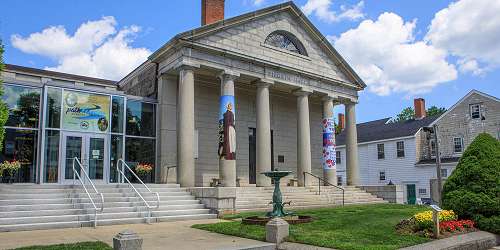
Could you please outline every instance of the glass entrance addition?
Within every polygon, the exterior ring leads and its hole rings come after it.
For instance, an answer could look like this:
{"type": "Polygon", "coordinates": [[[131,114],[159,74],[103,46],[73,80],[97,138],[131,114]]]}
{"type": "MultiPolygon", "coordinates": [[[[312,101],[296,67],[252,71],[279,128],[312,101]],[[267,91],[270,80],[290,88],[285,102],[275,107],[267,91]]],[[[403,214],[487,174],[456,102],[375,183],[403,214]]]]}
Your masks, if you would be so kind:
{"type": "MultiPolygon", "coordinates": [[[[61,183],[68,183],[73,181],[73,163],[75,156],[79,160],[91,179],[97,182],[104,182],[108,173],[108,165],[106,148],[106,136],[99,134],[77,133],[71,133],[67,132],[63,134],[63,149],[62,156],[63,162],[60,176],[62,176],[61,183]]],[[[75,163],[75,169],[79,170],[80,166],[75,163]]],[[[79,173],[82,174],[81,170],[79,173]]]]}

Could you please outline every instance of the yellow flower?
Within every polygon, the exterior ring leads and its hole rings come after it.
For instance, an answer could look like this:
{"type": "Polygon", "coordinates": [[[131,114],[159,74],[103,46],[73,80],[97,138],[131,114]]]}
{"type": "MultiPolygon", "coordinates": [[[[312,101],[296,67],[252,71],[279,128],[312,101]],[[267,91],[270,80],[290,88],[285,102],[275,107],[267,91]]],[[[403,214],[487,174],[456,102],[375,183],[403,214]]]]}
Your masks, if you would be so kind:
{"type": "MultiPolygon", "coordinates": [[[[413,216],[416,221],[416,222],[421,223],[432,221],[432,216],[433,212],[431,210],[427,210],[429,211],[426,211],[418,213],[413,216]]],[[[442,221],[448,221],[457,219],[457,217],[453,211],[451,210],[444,210],[439,213],[439,220],[442,221]]]]}

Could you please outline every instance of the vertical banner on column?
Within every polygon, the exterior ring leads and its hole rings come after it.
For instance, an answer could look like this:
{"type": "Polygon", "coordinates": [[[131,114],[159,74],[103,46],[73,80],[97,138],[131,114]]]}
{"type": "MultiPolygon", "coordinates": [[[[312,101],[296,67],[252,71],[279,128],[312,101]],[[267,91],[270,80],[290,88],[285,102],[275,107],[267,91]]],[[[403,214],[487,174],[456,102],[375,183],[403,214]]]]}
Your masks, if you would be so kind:
{"type": "Polygon", "coordinates": [[[235,114],[234,95],[225,95],[220,97],[219,125],[219,137],[218,154],[220,159],[231,160],[236,160],[236,143],[235,120],[235,114]]]}
{"type": "Polygon", "coordinates": [[[326,118],[324,119],[323,120],[323,168],[327,170],[332,170],[336,168],[335,135],[334,119],[332,118],[326,118]]]}

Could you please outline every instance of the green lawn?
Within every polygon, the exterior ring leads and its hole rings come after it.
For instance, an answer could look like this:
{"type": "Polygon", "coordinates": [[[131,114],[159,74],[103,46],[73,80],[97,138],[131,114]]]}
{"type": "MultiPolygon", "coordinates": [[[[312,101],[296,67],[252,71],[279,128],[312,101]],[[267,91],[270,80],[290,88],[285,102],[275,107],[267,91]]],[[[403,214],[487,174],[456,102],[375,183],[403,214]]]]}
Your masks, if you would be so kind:
{"type": "MultiPolygon", "coordinates": [[[[297,214],[311,215],[315,220],[310,223],[290,226],[290,234],[288,241],[339,249],[396,249],[426,242],[431,239],[412,235],[401,235],[395,232],[394,226],[402,219],[410,217],[415,213],[427,209],[421,206],[416,206],[392,204],[375,204],[373,205],[362,205],[305,210],[298,211],[297,214]]],[[[192,226],[195,228],[236,236],[264,241],[265,239],[265,229],[263,226],[251,225],[244,225],[237,221],[231,221],[212,224],[200,224],[192,226]]],[[[224,217],[227,219],[235,219],[239,217],[245,217],[253,215],[263,215],[263,213],[244,213],[237,215],[224,217]]]]}
{"type": "Polygon", "coordinates": [[[112,250],[113,248],[102,242],[96,241],[98,242],[82,242],[71,244],[60,244],[56,245],[40,246],[33,246],[27,247],[17,248],[14,250],[112,250]]]}

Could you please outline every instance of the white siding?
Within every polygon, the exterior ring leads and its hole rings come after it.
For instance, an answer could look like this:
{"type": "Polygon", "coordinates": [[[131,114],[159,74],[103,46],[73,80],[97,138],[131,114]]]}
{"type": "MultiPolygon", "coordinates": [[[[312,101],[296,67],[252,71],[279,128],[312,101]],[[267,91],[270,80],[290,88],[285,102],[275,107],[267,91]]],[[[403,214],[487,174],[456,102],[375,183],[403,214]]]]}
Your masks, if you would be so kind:
{"type": "MultiPolygon", "coordinates": [[[[395,184],[400,184],[406,186],[406,184],[416,184],[416,192],[418,198],[430,198],[430,179],[436,178],[436,171],[435,166],[415,166],[416,152],[416,146],[415,137],[401,139],[393,139],[381,142],[363,143],[359,145],[358,151],[361,185],[386,185],[391,181],[395,184]],[[396,152],[396,145],[397,141],[404,141],[405,149],[405,157],[398,158],[396,152]],[[377,144],[384,143],[385,155],[385,159],[378,159],[377,150],[377,144]],[[385,171],[386,181],[379,181],[379,171],[385,171]],[[426,189],[426,195],[419,194],[419,189],[426,189]]],[[[344,185],[346,178],[346,174],[345,170],[346,158],[345,146],[340,146],[336,149],[341,152],[341,163],[337,165],[338,176],[342,176],[344,185]]],[[[443,168],[448,169],[448,176],[455,167],[444,165],[443,168]]],[[[405,191],[405,202],[406,200],[406,189],[405,191]]]]}

